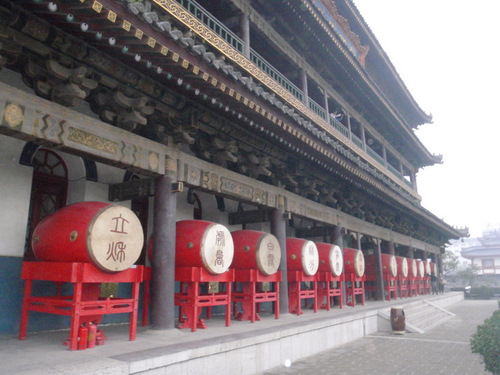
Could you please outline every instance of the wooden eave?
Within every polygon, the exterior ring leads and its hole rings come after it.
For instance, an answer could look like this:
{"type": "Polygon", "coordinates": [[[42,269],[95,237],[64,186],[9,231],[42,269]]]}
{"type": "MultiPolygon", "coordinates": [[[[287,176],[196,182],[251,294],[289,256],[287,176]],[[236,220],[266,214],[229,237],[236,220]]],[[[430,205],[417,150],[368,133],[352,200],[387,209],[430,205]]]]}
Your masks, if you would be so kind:
{"type": "MultiPolygon", "coordinates": [[[[400,108],[396,107],[394,102],[390,100],[370,77],[360,63],[316,12],[307,0],[300,0],[305,5],[310,13],[309,25],[316,23],[318,32],[321,32],[326,39],[330,40],[331,46],[335,46],[337,57],[341,59],[346,75],[346,87],[350,87],[356,98],[366,106],[369,116],[374,116],[377,111],[385,118],[386,123],[391,125],[391,132],[399,135],[406,147],[411,146],[411,154],[408,158],[414,165],[416,169],[442,162],[440,157],[431,154],[416,136],[412,129],[423,123],[431,122],[432,117],[424,113],[417,104],[411,95],[388,59],[386,60],[392,68],[391,75],[395,77],[395,87],[399,87],[402,92],[402,97],[406,97],[408,108],[412,108],[412,112],[419,118],[416,122],[412,116],[404,115],[400,108]],[[373,98],[379,100],[374,102],[373,98]]],[[[410,148],[405,151],[410,153],[410,148]]]]}
{"type": "MultiPolygon", "coordinates": [[[[301,128],[290,118],[285,116],[259,96],[255,95],[193,56],[188,50],[172,42],[161,43],[162,37],[148,24],[135,17],[113,0],[72,2],[70,7],[57,14],[49,13],[31,1],[25,3],[24,8],[28,8],[44,18],[52,24],[63,28],[78,38],[85,40],[92,40],[92,44],[110,55],[120,59],[139,71],[147,71],[149,76],[154,76],[144,62],[134,61],[134,54],[139,54],[150,61],[154,68],[157,64],[167,67],[172,76],[161,75],[159,79],[165,86],[176,89],[181,94],[196,100],[195,88],[199,87],[204,92],[208,92],[221,103],[228,102],[229,112],[234,108],[252,118],[258,118],[259,125],[272,133],[277,132],[290,141],[299,140],[305,149],[316,156],[320,166],[334,161],[348,180],[352,181],[358,186],[367,189],[375,187],[383,197],[388,197],[397,204],[410,210],[412,214],[423,218],[425,222],[433,222],[446,233],[448,228],[445,224],[428,216],[418,204],[409,202],[412,200],[400,192],[396,194],[392,187],[386,186],[369,173],[359,168],[359,158],[345,158],[323,142],[316,139],[317,133],[313,134],[301,128]],[[79,24],[67,24],[64,18],[69,11],[89,23],[92,27],[105,33],[112,33],[117,41],[126,39],[129,49],[126,54],[122,52],[120,42],[113,46],[95,39],[95,35],[79,30],[79,24]],[[190,90],[178,83],[182,77],[192,85],[190,90]]],[[[153,97],[160,95],[154,85],[140,88],[153,97]]],[[[218,112],[225,113],[225,107],[220,107],[218,112]]]]}

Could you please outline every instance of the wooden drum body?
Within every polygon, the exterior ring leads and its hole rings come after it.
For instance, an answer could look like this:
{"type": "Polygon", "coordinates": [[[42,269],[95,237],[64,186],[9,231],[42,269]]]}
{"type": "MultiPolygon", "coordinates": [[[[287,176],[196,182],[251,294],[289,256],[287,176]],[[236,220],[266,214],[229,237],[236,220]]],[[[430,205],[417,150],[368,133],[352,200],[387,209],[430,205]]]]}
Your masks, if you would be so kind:
{"type": "Polygon", "coordinates": [[[408,262],[407,258],[403,257],[395,256],[398,270],[398,274],[407,279],[409,271],[408,262]]]}
{"type": "Polygon", "coordinates": [[[287,271],[303,271],[308,276],[312,276],[317,273],[319,265],[319,258],[317,246],[314,242],[307,240],[296,238],[287,238],[286,246],[287,248],[287,271]]]}
{"type": "Polygon", "coordinates": [[[129,209],[122,206],[101,202],[80,202],[65,207],[44,218],[37,226],[33,232],[32,245],[34,254],[38,260],[53,262],[73,262],[92,263],[100,269],[106,272],[117,272],[125,270],[134,264],[139,257],[143,247],[144,239],[142,226],[136,215],[129,209]]]}
{"type": "Polygon", "coordinates": [[[260,231],[246,230],[240,230],[231,233],[234,244],[234,256],[231,268],[238,269],[258,269],[264,275],[269,276],[275,274],[278,270],[281,258],[281,249],[277,239],[274,235],[260,231]]]}
{"type": "MultiPolygon", "coordinates": [[[[382,272],[386,275],[390,275],[390,277],[396,277],[398,270],[396,258],[394,255],[388,254],[381,254],[382,268],[382,272]]],[[[372,254],[365,257],[366,269],[366,273],[371,274],[375,274],[375,254],[372,254]]]]}
{"type": "Polygon", "coordinates": [[[342,251],[339,246],[331,244],[325,243],[316,243],[318,251],[319,257],[319,271],[324,272],[332,273],[335,277],[341,276],[343,269],[343,255],[342,251]]]}
{"type": "Polygon", "coordinates": [[[344,267],[344,273],[354,273],[358,277],[364,276],[365,272],[365,259],[363,254],[361,250],[346,248],[343,249],[344,267]]]}
{"type": "Polygon", "coordinates": [[[199,220],[185,220],[176,223],[176,267],[202,267],[208,272],[214,275],[222,274],[228,270],[233,260],[234,254],[234,245],[232,236],[228,229],[223,225],[207,221],[199,220]]]}

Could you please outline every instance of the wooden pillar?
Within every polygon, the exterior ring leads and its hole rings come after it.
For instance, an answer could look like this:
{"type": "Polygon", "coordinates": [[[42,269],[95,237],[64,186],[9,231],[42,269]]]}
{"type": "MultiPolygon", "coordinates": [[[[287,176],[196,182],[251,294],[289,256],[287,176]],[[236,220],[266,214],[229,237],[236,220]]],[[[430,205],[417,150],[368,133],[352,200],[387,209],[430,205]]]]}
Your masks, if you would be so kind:
{"type": "Polygon", "coordinates": [[[284,211],[282,208],[272,209],[270,217],[271,219],[271,232],[277,239],[281,249],[281,257],[280,264],[278,269],[282,272],[282,282],[279,283],[279,288],[280,297],[279,295],[280,314],[289,314],[288,299],[288,287],[287,270],[286,237],[286,220],[284,217],[284,211]]]}
{"type": "MultiPolygon", "coordinates": [[[[344,243],[343,245],[342,231],[342,227],[340,226],[333,226],[330,233],[331,235],[331,243],[335,245],[339,246],[343,254],[344,243]]],[[[342,297],[342,301],[346,301],[346,283],[345,281],[341,283],[342,297]]]]}
{"type": "Polygon", "coordinates": [[[357,243],[357,249],[362,250],[361,241],[361,240],[363,236],[361,233],[356,233],[357,243]]]}
{"type": "Polygon", "coordinates": [[[382,268],[381,247],[381,240],[379,239],[375,239],[375,241],[377,245],[374,255],[375,255],[375,262],[376,282],[377,300],[385,301],[384,288],[383,272],[382,268]]]}
{"type": "Polygon", "coordinates": [[[361,132],[361,138],[363,146],[363,149],[366,150],[366,138],[365,129],[363,125],[360,126],[361,132]]]}
{"type": "Polygon", "coordinates": [[[396,256],[395,251],[395,246],[393,241],[388,241],[388,250],[389,254],[396,256]]]}
{"type": "Polygon", "coordinates": [[[305,69],[302,69],[301,72],[300,76],[301,80],[301,88],[303,92],[304,97],[303,100],[304,104],[308,107],[309,106],[308,95],[308,90],[307,73],[305,69]]]}
{"type": "Polygon", "coordinates": [[[329,124],[330,121],[329,116],[329,111],[328,96],[326,90],[323,91],[324,95],[324,107],[326,114],[326,120],[329,124]]]}
{"type": "Polygon", "coordinates": [[[414,259],[414,252],[412,247],[408,247],[407,252],[407,258],[412,259],[414,259]]]}
{"type": "Polygon", "coordinates": [[[243,53],[246,58],[250,59],[250,25],[248,15],[244,13],[240,13],[240,23],[241,37],[243,41],[243,53]]]}
{"type": "Polygon", "coordinates": [[[175,328],[175,307],[174,303],[175,289],[175,256],[176,234],[176,195],[172,190],[173,178],[168,176],[161,176],[156,180],[155,199],[154,224],[154,234],[155,238],[153,247],[152,266],[151,320],[151,328],[155,330],[162,330],[175,328]]]}

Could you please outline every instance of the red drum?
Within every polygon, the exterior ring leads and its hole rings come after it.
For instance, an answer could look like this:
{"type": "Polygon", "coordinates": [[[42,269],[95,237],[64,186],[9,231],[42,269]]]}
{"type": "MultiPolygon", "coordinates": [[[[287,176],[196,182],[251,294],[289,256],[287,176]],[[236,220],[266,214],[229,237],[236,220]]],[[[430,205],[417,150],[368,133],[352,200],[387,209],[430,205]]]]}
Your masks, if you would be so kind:
{"type": "Polygon", "coordinates": [[[317,273],[319,265],[319,259],[318,250],[314,242],[307,240],[296,238],[287,238],[286,246],[287,248],[287,271],[303,271],[308,276],[312,276],[317,273]]]}
{"type": "Polygon", "coordinates": [[[342,251],[339,246],[331,244],[323,243],[316,243],[318,251],[319,257],[319,271],[324,272],[331,272],[335,276],[341,276],[343,269],[343,258],[342,251]]]}
{"type": "Polygon", "coordinates": [[[176,223],[176,267],[203,267],[205,270],[214,275],[221,274],[227,271],[231,265],[234,255],[234,245],[232,236],[228,229],[223,225],[207,221],[199,220],[185,220],[176,223]]]}
{"type": "Polygon", "coordinates": [[[408,273],[409,269],[408,266],[408,262],[407,258],[403,257],[395,256],[398,269],[398,273],[404,277],[404,278],[408,277],[408,273]]]}
{"type": "Polygon", "coordinates": [[[102,270],[108,272],[116,272],[125,270],[134,264],[139,257],[143,247],[144,239],[142,226],[136,215],[129,209],[122,206],[101,202],[80,202],[65,207],[44,218],[37,226],[33,233],[32,244],[33,252],[38,260],[56,262],[75,262],[92,263],[102,270]]]}
{"type": "Polygon", "coordinates": [[[365,259],[363,254],[361,250],[346,248],[343,249],[344,267],[344,273],[355,273],[357,277],[362,277],[365,273],[365,259]]]}
{"type": "Polygon", "coordinates": [[[425,267],[423,261],[419,260],[416,260],[418,273],[418,276],[423,277],[425,276],[425,267]]]}
{"type": "Polygon", "coordinates": [[[257,269],[263,274],[267,276],[275,274],[278,270],[281,258],[281,249],[277,239],[274,235],[260,231],[246,230],[240,230],[231,233],[234,244],[234,257],[231,268],[238,269],[257,269]]]}
{"type": "Polygon", "coordinates": [[[408,258],[409,266],[410,271],[410,276],[415,277],[419,276],[418,275],[418,271],[417,262],[415,259],[408,258]]]}
{"type": "MultiPolygon", "coordinates": [[[[397,263],[395,255],[381,253],[381,257],[382,265],[382,270],[383,274],[387,274],[392,277],[396,277],[398,269],[397,268],[397,263]]],[[[365,257],[366,273],[371,274],[375,274],[375,254],[370,254],[365,257]]]]}

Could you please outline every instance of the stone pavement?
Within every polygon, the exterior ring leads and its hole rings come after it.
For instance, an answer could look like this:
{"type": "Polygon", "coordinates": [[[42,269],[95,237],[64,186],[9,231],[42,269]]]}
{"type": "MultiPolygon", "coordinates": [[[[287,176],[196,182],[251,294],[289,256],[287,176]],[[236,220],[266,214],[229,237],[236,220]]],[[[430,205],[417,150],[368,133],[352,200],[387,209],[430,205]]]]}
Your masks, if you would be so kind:
{"type": "Polygon", "coordinates": [[[410,375],[439,374],[462,375],[474,375],[491,374],[485,371],[479,355],[471,353],[469,340],[471,335],[476,332],[476,327],[492,314],[499,306],[496,300],[481,301],[477,300],[465,300],[447,309],[457,315],[441,325],[422,334],[416,333],[410,333],[400,336],[379,333],[375,335],[371,335],[341,346],[293,363],[288,362],[281,367],[266,371],[266,375],[288,374],[313,375],[327,374],[394,375],[399,374],[410,375]]]}

